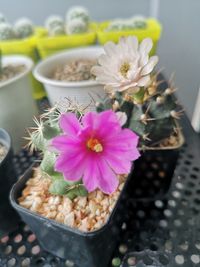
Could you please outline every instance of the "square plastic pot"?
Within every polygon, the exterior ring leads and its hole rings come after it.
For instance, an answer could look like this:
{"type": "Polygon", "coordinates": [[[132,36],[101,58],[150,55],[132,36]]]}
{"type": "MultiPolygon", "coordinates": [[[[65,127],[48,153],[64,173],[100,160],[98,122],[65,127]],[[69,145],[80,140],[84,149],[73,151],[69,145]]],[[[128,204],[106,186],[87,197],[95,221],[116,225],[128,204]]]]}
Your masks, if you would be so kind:
{"type": "Polygon", "coordinates": [[[56,222],[56,221],[48,219],[20,206],[17,201],[27,181],[33,174],[32,166],[19,180],[13,187],[10,194],[11,203],[21,217],[24,222],[29,225],[32,230],[36,235],[42,247],[47,251],[61,258],[67,259],[73,262],[75,267],[106,267],[115,248],[119,240],[122,229],[122,225],[126,218],[126,210],[125,206],[127,201],[127,189],[130,177],[127,180],[119,198],[106,224],[98,230],[91,232],[82,232],[78,230],[56,222]]]}

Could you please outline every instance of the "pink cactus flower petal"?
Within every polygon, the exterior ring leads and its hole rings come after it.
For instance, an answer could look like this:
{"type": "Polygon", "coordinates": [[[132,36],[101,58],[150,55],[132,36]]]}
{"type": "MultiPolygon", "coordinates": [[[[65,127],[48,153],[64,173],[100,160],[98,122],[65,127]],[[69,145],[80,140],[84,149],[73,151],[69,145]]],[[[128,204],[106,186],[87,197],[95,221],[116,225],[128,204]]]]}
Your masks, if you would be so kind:
{"type": "Polygon", "coordinates": [[[106,194],[110,194],[115,191],[119,183],[117,174],[124,174],[129,173],[131,169],[132,161],[137,159],[140,155],[137,148],[138,140],[138,136],[129,129],[123,129],[121,126],[120,121],[116,113],[110,110],[99,113],[89,111],[80,121],[76,119],[75,115],[63,114],[60,120],[60,126],[63,130],[63,135],[58,136],[53,139],[51,144],[58,152],[58,157],[55,166],[55,170],[62,173],[65,179],[71,181],[76,181],[82,179],[84,185],[89,192],[90,192],[98,188],[106,194]]]}

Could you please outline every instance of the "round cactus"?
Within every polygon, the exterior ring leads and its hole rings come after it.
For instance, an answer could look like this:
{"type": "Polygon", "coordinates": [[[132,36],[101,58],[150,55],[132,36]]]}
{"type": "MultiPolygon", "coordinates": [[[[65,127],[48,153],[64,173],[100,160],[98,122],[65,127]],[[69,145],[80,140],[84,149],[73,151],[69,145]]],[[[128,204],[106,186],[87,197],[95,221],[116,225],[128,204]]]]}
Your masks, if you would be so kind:
{"type": "Polygon", "coordinates": [[[6,22],[6,18],[5,18],[4,14],[0,13],[0,23],[5,22],[6,22]]]}
{"type": "Polygon", "coordinates": [[[65,31],[64,26],[60,25],[58,25],[54,27],[50,29],[49,28],[48,34],[49,32],[49,36],[56,36],[65,34],[65,31]]]}
{"type": "Polygon", "coordinates": [[[45,23],[45,27],[49,30],[51,30],[53,28],[58,27],[56,26],[64,27],[64,22],[61,16],[57,15],[53,15],[51,16],[50,16],[46,19],[45,23]]]}
{"type": "Polygon", "coordinates": [[[81,18],[77,18],[75,19],[74,19],[68,22],[66,26],[66,30],[67,34],[75,34],[84,33],[88,31],[88,26],[81,18]]]}
{"type": "Polygon", "coordinates": [[[17,37],[20,38],[25,38],[31,36],[34,32],[34,28],[32,22],[27,18],[22,18],[18,20],[17,20],[14,26],[15,32],[17,37]]]}
{"type": "Polygon", "coordinates": [[[146,18],[142,16],[134,16],[134,17],[130,19],[130,21],[134,26],[134,28],[146,28],[147,26],[146,18]]]}
{"type": "Polygon", "coordinates": [[[11,25],[7,23],[1,23],[0,26],[0,40],[9,40],[15,38],[15,34],[13,29],[11,25]]]}
{"type": "Polygon", "coordinates": [[[68,11],[66,15],[66,19],[68,24],[71,20],[80,18],[81,19],[87,24],[89,23],[90,18],[88,10],[86,8],[79,6],[73,6],[75,7],[71,7],[68,11]]]}

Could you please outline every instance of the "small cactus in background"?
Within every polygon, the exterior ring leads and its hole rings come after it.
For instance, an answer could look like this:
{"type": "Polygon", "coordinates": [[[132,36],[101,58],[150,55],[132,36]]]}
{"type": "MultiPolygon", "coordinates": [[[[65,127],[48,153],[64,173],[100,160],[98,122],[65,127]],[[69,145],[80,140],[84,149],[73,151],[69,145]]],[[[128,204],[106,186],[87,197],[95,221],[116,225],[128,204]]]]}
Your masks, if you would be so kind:
{"type": "Polygon", "coordinates": [[[57,15],[52,15],[48,17],[45,22],[45,27],[49,30],[58,26],[64,27],[64,22],[61,16],[57,15]]]}
{"type": "Polygon", "coordinates": [[[49,28],[48,34],[49,32],[49,36],[56,36],[65,34],[65,30],[63,25],[58,25],[54,27],[53,26],[50,30],[49,28]]]}
{"type": "Polygon", "coordinates": [[[7,21],[5,16],[3,15],[5,14],[0,13],[0,23],[5,22],[7,21]]]}
{"type": "Polygon", "coordinates": [[[14,38],[15,38],[15,34],[11,25],[7,23],[0,23],[0,40],[10,40],[14,38]]]}
{"type": "Polygon", "coordinates": [[[25,38],[31,36],[34,32],[33,23],[27,18],[19,18],[21,19],[17,20],[14,26],[14,29],[17,37],[20,38],[25,38]]]}
{"type": "Polygon", "coordinates": [[[88,25],[80,18],[75,18],[72,20],[68,21],[67,25],[66,26],[66,33],[69,34],[76,34],[83,33],[88,31],[88,25]]]}
{"type": "Polygon", "coordinates": [[[67,24],[71,21],[75,19],[80,19],[86,23],[87,24],[89,23],[90,19],[89,13],[87,9],[81,6],[73,6],[75,7],[71,7],[67,12],[66,16],[66,20],[67,24]]]}
{"type": "Polygon", "coordinates": [[[56,153],[49,148],[49,144],[51,139],[61,134],[61,130],[59,126],[59,119],[62,113],[72,112],[76,114],[80,119],[84,111],[85,110],[78,106],[79,105],[68,100],[60,104],[49,110],[44,114],[42,115],[40,120],[34,119],[35,123],[36,123],[36,127],[28,129],[29,134],[28,138],[29,142],[28,146],[30,146],[31,150],[38,150],[42,152],[42,161],[40,165],[41,170],[46,174],[52,179],[52,183],[49,189],[51,194],[64,195],[72,199],[77,196],[83,196],[87,194],[87,192],[81,181],[73,182],[65,181],[62,174],[55,171],[54,167],[56,159],[56,153]]]}
{"type": "Polygon", "coordinates": [[[145,17],[141,16],[135,16],[130,19],[130,20],[133,24],[134,28],[141,29],[143,29],[147,27],[147,22],[145,17]]]}
{"type": "Polygon", "coordinates": [[[107,28],[104,30],[109,31],[120,31],[124,30],[125,31],[137,29],[143,29],[147,27],[147,23],[145,18],[141,16],[136,16],[130,19],[118,19],[111,21],[107,28]]]}

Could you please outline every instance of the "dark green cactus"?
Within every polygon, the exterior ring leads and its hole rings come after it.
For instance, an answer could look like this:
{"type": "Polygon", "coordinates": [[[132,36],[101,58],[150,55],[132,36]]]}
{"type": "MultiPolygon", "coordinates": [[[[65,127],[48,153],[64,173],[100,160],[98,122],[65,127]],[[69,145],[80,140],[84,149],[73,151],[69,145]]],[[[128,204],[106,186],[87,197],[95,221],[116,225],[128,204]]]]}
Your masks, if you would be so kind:
{"type": "MultiPolygon", "coordinates": [[[[59,108],[54,108],[49,111],[43,115],[39,121],[35,119],[36,127],[31,129],[34,130],[30,133],[30,144],[33,148],[42,152],[42,160],[40,165],[40,169],[52,179],[52,183],[49,189],[50,193],[60,195],[65,195],[71,199],[75,198],[77,196],[86,196],[87,192],[81,181],[75,182],[66,181],[61,173],[56,172],[54,166],[57,158],[56,151],[52,151],[50,147],[50,142],[52,138],[61,134],[61,130],[59,127],[59,119],[61,112],[59,108]]],[[[68,108],[64,108],[65,112],[69,111],[71,112],[78,106],[70,105],[69,104],[68,108]]],[[[76,114],[81,117],[82,112],[81,110],[76,109],[76,114]]]]}
{"type": "Polygon", "coordinates": [[[158,144],[166,138],[171,136],[174,132],[177,126],[176,121],[180,115],[177,111],[177,105],[174,99],[173,95],[174,89],[168,88],[164,91],[160,92],[157,88],[157,82],[154,86],[153,93],[149,94],[148,89],[141,88],[140,91],[131,95],[125,95],[122,93],[117,92],[111,97],[106,99],[100,103],[97,103],[97,111],[101,112],[102,111],[108,109],[112,109],[117,111],[121,111],[126,113],[128,118],[127,122],[125,126],[131,129],[140,136],[140,146],[150,146],[158,144]]]}

